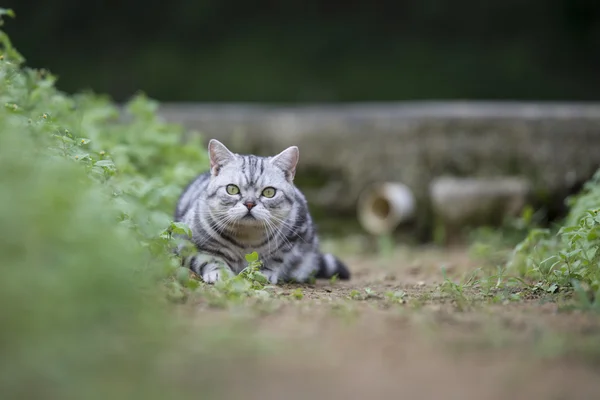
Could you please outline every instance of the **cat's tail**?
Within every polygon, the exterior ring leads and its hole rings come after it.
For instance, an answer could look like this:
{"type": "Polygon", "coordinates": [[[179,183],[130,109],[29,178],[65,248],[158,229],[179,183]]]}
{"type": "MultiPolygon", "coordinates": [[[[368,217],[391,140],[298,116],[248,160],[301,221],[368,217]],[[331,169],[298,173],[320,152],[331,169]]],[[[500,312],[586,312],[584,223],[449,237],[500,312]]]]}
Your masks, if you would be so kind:
{"type": "Polygon", "coordinates": [[[318,264],[319,262],[317,273],[315,277],[320,279],[322,278],[327,279],[331,278],[336,275],[341,280],[350,280],[351,274],[347,266],[336,257],[331,254],[320,254],[318,264]]]}

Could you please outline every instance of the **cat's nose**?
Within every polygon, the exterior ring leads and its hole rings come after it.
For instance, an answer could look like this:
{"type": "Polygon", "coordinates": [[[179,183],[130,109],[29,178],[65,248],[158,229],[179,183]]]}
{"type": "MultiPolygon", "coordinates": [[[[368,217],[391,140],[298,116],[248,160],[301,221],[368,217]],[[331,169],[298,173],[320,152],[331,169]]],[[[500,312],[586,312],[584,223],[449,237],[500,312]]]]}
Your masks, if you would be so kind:
{"type": "Polygon", "coordinates": [[[250,211],[256,204],[255,202],[251,201],[248,201],[244,202],[244,204],[247,208],[250,211]]]}

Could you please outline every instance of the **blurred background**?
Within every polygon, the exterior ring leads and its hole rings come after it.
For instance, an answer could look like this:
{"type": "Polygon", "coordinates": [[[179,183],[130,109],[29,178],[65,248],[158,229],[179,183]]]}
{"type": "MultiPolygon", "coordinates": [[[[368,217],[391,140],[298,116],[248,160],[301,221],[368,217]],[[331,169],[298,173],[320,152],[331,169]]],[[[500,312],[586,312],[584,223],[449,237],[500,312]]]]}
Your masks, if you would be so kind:
{"type": "MultiPolygon", "coordinates": [[[[303,149],[297,182],[307,196],[313,213],[326,231],[350,229],[338,218],[329,226],[326,216],[360,215],[360,196],[374,181],[406,184],[418,206],[401,212],[411,214],[423,239],[431,239],[436,217],[446,220],[460,207],[468,209],[449,223],[462,227],[472,222],[498,225],[506,214],[517,215],[527,203],[544,210],[546,221],[565,215],[564,198],[578,191],[600,165],[599,151],[600,107],[580,104],[600,99],[600,2],[592,0],[462,1],[427,0],[322,2],[318,1],[261,1],[173,0],[167,4],[151,0],[122,2],[63,0],[7,0],[4,6],[16,9],[17,21],[5,28],[31,66],[46,68],[59,77],[58,88],[70,93],[90,90],[109,95],[121,104],[140,91],[162,103],[161,113],[169,120],[201,133],[203,138],[216,137],[237,152],[273,154],[292,144],[303,149]],[[436,179],[446,175],[461,178],[480,177],[468,199],[464,197],[466,181],[460,180],[432,188],[436,179]],[[518,182],[495,184],[489,180],[517,176],[518,182]],[[487,195],[490,205],[476,210],[487,195]]],[[[387,197],[378,203],[380,219],[394,212],[394,199],[387,197]]],[[[345,219],[374,233],[361,217],[345,219]]]]}
{"type": "Polygon", "coordinates": [[[60,77],[59,87],[70,92],[88,89],[112,95],[118,101],[123,101],[140,89],[159,101],[259,102],[329,102],[443,99],[599,100],[600,91],[600,2],[593,0],[515,0],[493,1],[397,0],[328,2],[320,1],[276,1],[174,0],[167,3],[153,0],[110,1],[46,0],[6,0],[3,5],[16,11],[19,20],[5,28],[32,66],[48,68],[60,77]]]}
{"type": "Polygon", "coordinates": [[[0,0],[0,17],[14,9],[17,19],[6,18],[0,34],[0,399],[160,400],[242,398],[249,399],[340,399],[395,398],[400,391],[409,398],[518,399],[593,399],[600,393],[600,318],[600,30],[600,0],[401,0],[349,1],[104,0],[0,0]],[[173,254],[184,227],[171,223],[174,205],[182,187],[208,166],[205,142],[217,137],[234,152],[272,155],[297,144],[301,154],[295,182],[308,199],[324,250],[340,256],[352,270],[353,280],[270,287],[243,277],[212,286],[200,283],[173,254]],[[22,69],[4,31],[30,67],[49,69],[59,82],[44,72],[22,69]]]}

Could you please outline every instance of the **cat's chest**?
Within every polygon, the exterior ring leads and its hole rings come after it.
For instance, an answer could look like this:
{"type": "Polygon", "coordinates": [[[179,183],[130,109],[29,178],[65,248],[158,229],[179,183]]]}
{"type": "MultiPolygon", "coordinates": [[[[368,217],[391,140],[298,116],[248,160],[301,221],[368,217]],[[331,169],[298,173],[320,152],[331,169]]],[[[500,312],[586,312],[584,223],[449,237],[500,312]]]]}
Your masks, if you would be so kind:
{"type": "Polygon", "coordinates": [[[273,254],[277,252],[277,243],[273,242],[274,243],[266,243],[262,245],[255,245],[249,244],[245,245],[235,246],[235,249],[230,249],[235,255],[235,259],[240,263],[246,263],[246,256],[254,252],[258,253],[259,257],[262,259],[272,258],[273,254]]]}
{"type": "Polygon", "coordinates": [[[270,238],[265,234],[254,233],[247,235],[237,235],[232,238],[232,245],[230,249],[235,255],[237,260],[245,260],[245,256],[253,252],[264,253],[270,248],[274,248],[277,244],[277,240],[270,238]]]}
{"type": "Polygon", "coordinates": [[[258,253],[258,258],[264,266],[270,266],[284,262],[286,254],[282,254],[275,245],[275,242],[270,245],[267,245],[256,247],[251,246],[246,248],[240,248],[236,249],[235,254],[236,255],[234,265],[231,267],[239,273],[242,270],[247,267],[248,263],[246,256],[254,252],[258,253]]]}

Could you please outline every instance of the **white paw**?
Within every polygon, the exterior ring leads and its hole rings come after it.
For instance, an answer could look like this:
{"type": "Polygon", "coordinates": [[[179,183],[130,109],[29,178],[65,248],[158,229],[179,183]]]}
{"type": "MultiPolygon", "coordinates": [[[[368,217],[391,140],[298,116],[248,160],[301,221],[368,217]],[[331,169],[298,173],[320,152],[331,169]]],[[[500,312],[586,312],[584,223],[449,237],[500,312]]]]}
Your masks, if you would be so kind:
{"type": "Polygon", "coordinates": [[[260,273],[264,275],[268,280],[271,284],[276,285],[278,281],[278,276],[276,272],[275,271],[265,270],[261,270],[260,273]]]}
{"type": "Polygon", "coordinates": [[[207,272],[205,272],[202,276],[202,278],[205,283],[209,283],[209,284],[217,282],[220,278],[220,273],[222,272],[218,269],[214,269],[216,270],[211,270],[207,272]]]}

